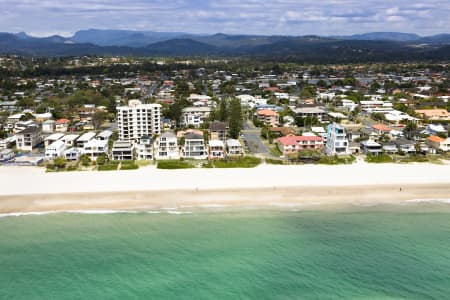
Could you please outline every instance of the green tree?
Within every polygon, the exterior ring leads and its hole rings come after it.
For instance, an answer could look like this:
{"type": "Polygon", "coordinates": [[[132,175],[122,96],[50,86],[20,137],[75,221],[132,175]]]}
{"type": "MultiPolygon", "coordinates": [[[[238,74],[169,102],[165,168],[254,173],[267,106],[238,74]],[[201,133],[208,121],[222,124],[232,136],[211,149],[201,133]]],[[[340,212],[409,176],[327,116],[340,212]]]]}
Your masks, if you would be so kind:
{"type": "Polygon", "coordinates": [[[240,102],[237,98],[233,98],[230,102],[230,106],[229,127],[229,131],[230,137],[236,139],[238,138],[242,128],[242,110],[240,102]]]}
{"type": "Polygon", "coordinates": [[[98,156],[96,161],[97,165],[101,166],[105,165],[105,162],[106,164],[108,157],[107,159],[107,155],[103,153],[104,154],[102,154],[99,156],[98,156]]]}
{"type": "Polygon", "coordinates": [[[82,165],[82,166],[87,167],[91,164],[91,160],[90,159],[87,155],[83,154],[82,156],[81,154],[80,161],[82,165]]]}
{"type": "Polygon", "coordinates": [[[99,127],[105,122],[107,115],[107,113],[103,111],[96,111],[92,116],[92,122],[95,129],[101,128],[99,127]]]}
{"type": "Polygon", "coordinates": [[[66,165],[66,159],[62,157],[58,157],[54,159],[54,166],[59,169],[64,169],[66,165]]]}

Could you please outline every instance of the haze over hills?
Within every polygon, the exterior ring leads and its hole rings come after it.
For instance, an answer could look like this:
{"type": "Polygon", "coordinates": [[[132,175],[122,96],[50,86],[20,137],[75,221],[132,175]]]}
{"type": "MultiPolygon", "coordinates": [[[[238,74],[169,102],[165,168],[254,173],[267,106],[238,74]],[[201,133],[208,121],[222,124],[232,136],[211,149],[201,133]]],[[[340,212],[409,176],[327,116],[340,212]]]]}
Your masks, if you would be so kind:
{"type": "Polygon", "coordinates": [[[179,32],[166,32],[115,30],[102,30],[90,29],[76,32],[72,37],[53,36],[40,38],[30,36],[23,32],[15,34],[7,33],[0,33],[0,53],[7,54],[46,56],[110,55],[161,56],[201,56],[205,55],[226,56],[239,56],[281,59],[289,59],[308,62],[354,62],[377,61],[410,60],[450,60],[450,34],[444,34],[426,37],[408,33],[384,32],[378,32],[345,36],[323,37],[310,35],[306,36],[273,36],[251,35],[229,35],[220,33],[212,35],[197,35],[179,32]]]}

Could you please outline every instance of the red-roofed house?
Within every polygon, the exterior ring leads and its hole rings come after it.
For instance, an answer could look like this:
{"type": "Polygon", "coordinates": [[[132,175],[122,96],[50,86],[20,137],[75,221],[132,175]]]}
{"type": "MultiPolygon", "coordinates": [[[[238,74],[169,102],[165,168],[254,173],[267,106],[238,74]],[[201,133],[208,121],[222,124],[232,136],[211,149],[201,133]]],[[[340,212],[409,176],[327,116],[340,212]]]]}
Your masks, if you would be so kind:
{"type": "Polygon", "coordinates": [[[389,127],[383,124],[376,124],[372,126],[373,129],[377,131],[378,134],[384,134],[382,133],[388,134],[390,133],[392,129],[389,127]]]}
{"type": "Polygon", "coordinates": [[[276,142],[280,151],[283,153],[283,156],[288,156],[288,154],[295,153],[302,150],[322,150],[324,147],[323,138],[316,136],[303,136],[287,135],[289,136],[282,137],[277,139],[276,142]]]}
{"type": "Polygon", "coordinates": [[[55,126],[55,131],[58,132],[67,132],[70,122],[70,120],[66,119],[60,119],[56,121],[55,126]]]}
{"type": "Polygon", "coordinates": [[[260,110],[256,113],[258,120],[262,122],[270,127],[276,127],[279,123],[279,116],[276,112],[271,110],[263,109],[264,110],[260,110]]]}
{"type": "Polygon", "coordinates": [[[437,150],[445,151],[446,152],[450,151],[450,138],[443,138],[433,135],[432,135],[427,138],[426,143],[431,147],[437,150]]]}

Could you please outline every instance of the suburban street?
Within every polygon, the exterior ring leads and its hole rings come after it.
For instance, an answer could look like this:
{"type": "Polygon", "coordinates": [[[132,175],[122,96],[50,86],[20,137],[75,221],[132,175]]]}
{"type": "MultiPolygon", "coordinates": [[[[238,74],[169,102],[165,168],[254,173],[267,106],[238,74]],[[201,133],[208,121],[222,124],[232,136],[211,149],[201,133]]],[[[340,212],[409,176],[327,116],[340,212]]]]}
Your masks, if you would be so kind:
{"type": "Polygon", "coordinates": [[[253,154],[260,154],[266,157],[273,157],[268,148],[262,141],[260,135],[262,129],[255,127],[251,121],[247,120],[248,121],[244,122],[243,129],[241,133],[244,138],[245,143],[248,148],[249,152],[253,154]]]}

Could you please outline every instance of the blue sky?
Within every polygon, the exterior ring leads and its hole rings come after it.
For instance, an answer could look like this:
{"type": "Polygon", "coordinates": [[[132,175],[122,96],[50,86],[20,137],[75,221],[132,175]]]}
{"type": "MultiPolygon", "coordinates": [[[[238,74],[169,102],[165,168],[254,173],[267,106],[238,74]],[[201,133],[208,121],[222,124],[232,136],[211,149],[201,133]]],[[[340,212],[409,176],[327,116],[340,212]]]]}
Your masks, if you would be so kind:
{"type": "Polygon", "coordinates": [[[426,1],[408,0],[391,1],[377,0],[272,0],[268,1],[246,0],[155,0],[149,1],[134,0],[0,0],[0,32],[17,32],[24,31],[35,36],[45,36],[54,34],[69,35],[80,29],[96,28],[103,29],[125,29],[199,33],[232,33],[302,35],[309,34],[334,35],[360,33],[375,31],[396,31],[416,33],[426,35],[450,32],[450,0],[430,0],[426,1]]]}

